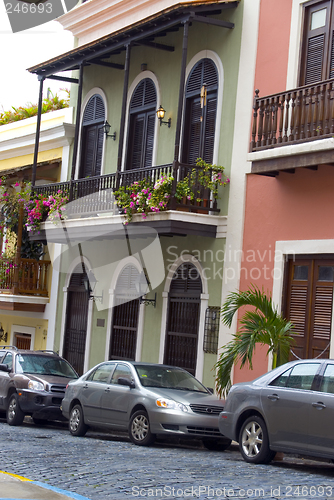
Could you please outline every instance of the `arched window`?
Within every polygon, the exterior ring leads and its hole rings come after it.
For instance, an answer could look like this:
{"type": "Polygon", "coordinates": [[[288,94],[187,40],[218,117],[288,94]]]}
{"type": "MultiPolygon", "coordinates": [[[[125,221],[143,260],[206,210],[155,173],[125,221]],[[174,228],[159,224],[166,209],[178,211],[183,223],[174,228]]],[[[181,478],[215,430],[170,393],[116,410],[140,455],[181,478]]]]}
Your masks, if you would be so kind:
{"type": "Polygon", "coordinates": [[[187,80],[185,98],[186,98],[182,156],[182,162],[188,164],[193,165],[199,157],[203,159],[208,163],[212,163],[213,159],[214,145],[216,121],[218,82],[218,72],[216,66],[212,60],[208,58],[203,58],[192,69],[187,80]]]}
{"type": "Polygon", "coordinates": [[[101,175],[101,170],[103,146],[104,137],[103,126],[105,122],[105,108],[104,103],[100,95],[94,94],[89,100],[85,108],[83,116],[81,143],[82,145],[81,160],[79,176],[81,178],[96,176],[101,175]]]}
{"type": "Polygon", "coordinates": [[[154,139],[154,134],[156,114],[157,104],[157,95],[154,83],[150,78],[146,78],[138,84],[134,91],[131,99],[129,113],[129,125],[128,148],[126,167],[128,169],[133,169],[152,166],[154,139]]]}
{"type": "Polygon", "coordinates": [[[202,288],[202,281],[197,268],[192,263],[183,263],[176,271],[172,280],[169,295],[166,341],[164,360],[165,364],[182,367],[191,373],[195,374],[197,358],[198,330],[199,326],[200,308],[202,288]]]}
{"type": "Polygon", "coordinates": [[[113,311],[113,318],[111,330],[111,336],[109,354],[109,359],[121,359],[134,360],[136,353],[137,336],[139,312],[139,302],[138,293],[136,287],[139,277],[139,272],[136,267],[130,264],[125,266],[118,278],[115,291],[116,301],[113,311]]]}
{"type": "Polygon", "coordinates": [[[68,360],[80,375],[84,372],[84,361],[86,344],[88,309],[88,303],[89,299],[84,284],[84,277],[87,275],[83,273],[82,264],[79,264],[72,273],[68,289],[67,300],[65,330],[63,350],[63,357],[68,360]]]}

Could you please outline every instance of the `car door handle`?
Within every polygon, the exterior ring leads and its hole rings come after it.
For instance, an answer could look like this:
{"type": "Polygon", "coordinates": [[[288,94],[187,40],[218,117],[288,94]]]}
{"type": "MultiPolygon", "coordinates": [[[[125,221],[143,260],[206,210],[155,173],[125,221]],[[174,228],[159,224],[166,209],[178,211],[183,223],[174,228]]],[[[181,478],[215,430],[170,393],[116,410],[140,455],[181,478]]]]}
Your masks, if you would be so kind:
{"type": "Polygon", "coordinates": [[[107,392],[110,392],[110,387],[108,387],[103,391],[107,392]]]}
{"type": "Polygon", "coordinates": [[[276,394],[273,394],[269,395],[266,397],[272,401],[274,401],[279,400],[279,396],[276,394]]]}
{"type": "Polygon", "coordinates": [[[326,407],[326,405],[324,403],[320,402],[316,402],[312,403],[312,406],[320,410],[321,409],[327,408],[326,407]]]}
{"type": "Polygon", "coordinates": [[[86,383],[83,387],[83,389],[87,389],[88,388],[88,384],[86,383]]]}

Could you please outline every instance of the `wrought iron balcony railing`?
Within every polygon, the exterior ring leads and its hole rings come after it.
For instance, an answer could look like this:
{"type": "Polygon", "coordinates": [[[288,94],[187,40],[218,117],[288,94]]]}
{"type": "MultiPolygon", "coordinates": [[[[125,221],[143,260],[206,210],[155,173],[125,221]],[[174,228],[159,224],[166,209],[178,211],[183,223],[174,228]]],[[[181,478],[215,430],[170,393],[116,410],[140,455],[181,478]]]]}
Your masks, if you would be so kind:
{"type": "Polygon", "coordinates": [[[250,151],[255,151],[267,149],[289,144],[295,144],[333,136],[334,132],[334,78],[314,85],[309,85],[269,96],[259,97],[259,90],[255,90],[252,136],[250,151]]]}
{"type": "Polygon", "coordinates": [[[30,295],[48,296],[48,291],[47,287],[48,283],[48,269],[51,262],[46,260],[42,260],[38,261],[33,259],[29,259],[19,258],[21,259],[5,260],[0,260],[0,293],[4,293],[30,295]]]}
{"type": "Polygon", "coordinates": [[[136,169],[99,176],[33,187],[34,194],[48,196],[53,195],[60,191],[67,196],[70,202],[76,201],[71,206],[70,213],[71,217],[78,216],[91,216],[97,213],[108,212],[113,210],[114,201],[112,193],[122,186],[130,186],[132,183],[141,181],[145,179],[149,181],[153,184],[163,176],[173,176],[174,180],[169,205],[169,209],[180,209],[191,212],[198,211],[205,213],[213,212],[218,213],[217,200],[213,198],[211,191],[200,183],[200,175],[201,167],[177,163],[175,164],[169,164],[147,168],[136,169]],[[189,179],[189,188],[192,194],[191,199],[186,199],[180,200],[175,197],[177,182],[186,178],[189,179]]]}

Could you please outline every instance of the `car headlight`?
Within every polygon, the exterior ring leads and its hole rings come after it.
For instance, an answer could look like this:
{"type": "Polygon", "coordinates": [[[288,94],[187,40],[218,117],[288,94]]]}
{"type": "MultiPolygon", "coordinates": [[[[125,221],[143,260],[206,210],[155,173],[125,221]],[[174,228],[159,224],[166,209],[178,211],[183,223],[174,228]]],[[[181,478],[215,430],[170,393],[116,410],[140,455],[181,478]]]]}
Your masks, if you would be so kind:
{"type": "Polygon", "coordinates": [[[44,384],[40,382],[36,381],[32,381],[31,379],[28,383],[28,388],[32,390],[43,391],[45,390],[44,384]]]}
{"type": "Polygon", "coordinates": [[[180,410],[184,412],[188,412],[188,410],[187,406],[181,403],[179,403],[175,401],[163,398],[158,398],[156,401],[156,405],[161,408],[165,408],[172,409],[180,410]]]}

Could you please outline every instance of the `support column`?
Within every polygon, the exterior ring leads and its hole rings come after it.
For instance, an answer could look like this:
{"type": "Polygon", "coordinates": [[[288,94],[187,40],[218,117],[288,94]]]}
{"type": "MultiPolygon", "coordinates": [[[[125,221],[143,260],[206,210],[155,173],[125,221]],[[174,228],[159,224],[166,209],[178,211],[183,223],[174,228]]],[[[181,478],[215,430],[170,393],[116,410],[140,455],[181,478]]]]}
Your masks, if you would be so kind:
{"type": "MultiPolygon", "coordinates": [[[[125,131],[126,106],[127,102],[128,88],[129,75],[130,55],[131,47],[129,43],[126,47],[126,52],[124,72],[124,79],[123,92],[122,105],[120,127],[119,140],[118,151],[117,172],[121,171],[124,141],[125,131]]],[[[117,182],[119,186],[119,179],[118,177],[117,182]]],[[[118,188],[118,186],[115,187],[118,188]]]]}
{"type": "Polygon", "coordinates": [[[184,97],[185,81],[187,58],[188,43],[188,39],[189,19],[184,24],[183,39],[181,68],[180,79],[179,93],[178,108],[176,126],[175,142],[174,155],[174,162],[179,160],[180,141],[183,110],[184,102],[184,97]]]}
{"type": "Polygon", "coordinates": [[[170,203],[169,206],[171,210],[176,209],[176,201],[175,196],[179,165],[180,140],[181,134],[182,117],[183,113],[184,101],[185,77],[186,73],[187,56],[188,44],[188,40],[189,20],[184,22],[182,53],[179,93],[176,126],[173,167],[173,178],[174,178],[172,186],[170,203]]]}
{"type": "Polygon", "coordinates": [[[32,178],[31,183],[33,188],[35,186],[36,176],[37,164],[39,144],[40,135],[41,117],[42,108],[43,94],[43,89],[44,77],[40,76],[38,76],[38,80],[40,81],[39,93],[38,108],[37,119],[36,132],[35,141],[34,156],[32,174],[32,178]]]}
{"type": "Polygon", "coordinates": [[[72,182],[75,177],[76,166],[77,162],[78,150],[79,137],[80,125],[81,110],[82,100],[83,75],[84,61],[80,64],[79,75],[79,83],[77,101],[76,113],[75,134],[73,149],[72,166],[70,182],[70,202],[73,198],[72,194],[72,182]]]}

